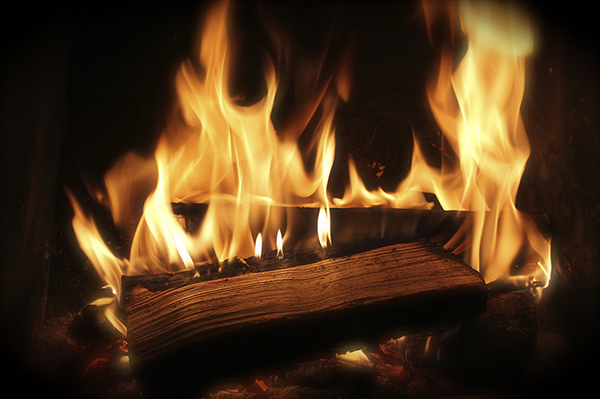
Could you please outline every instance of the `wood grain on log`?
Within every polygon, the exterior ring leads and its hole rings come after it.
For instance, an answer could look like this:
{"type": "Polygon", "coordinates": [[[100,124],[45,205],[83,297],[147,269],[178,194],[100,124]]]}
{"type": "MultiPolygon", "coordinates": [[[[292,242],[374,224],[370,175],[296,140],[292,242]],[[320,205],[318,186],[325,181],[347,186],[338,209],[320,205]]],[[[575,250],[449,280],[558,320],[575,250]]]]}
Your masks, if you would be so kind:
{"type": "MultiPolygon", "coordinates": [[[[232,277],[209,280],[186,273],[187,284],[178,278],[174,284],[168,281],[174,275],[163,275],[162,284],[157,284],[157,276],[148,276],[148,285],[144,284],[144,277],[135,277],[135,283],[125,281],[124,309],[127,318],[128,336],[132,356],[138,363],[151,360],[178,348],[187,347],[226,335],[243,332],[275,323],[303,323],[302,319],[336,319],[343,314],[350,314],[354,317],[368,317],[373,308],[392,309],[396,305],[405,304],[417,297],[437,297],[454,292],[466,293],[473,296],[481,296],[484,284],[478,273],[438,246],[426,241],[392,245],[357,254],[321,260],[303,265],[251,272],[232,277]]],[[[393,324],[393,311],[387,324],[393,324]]]]}

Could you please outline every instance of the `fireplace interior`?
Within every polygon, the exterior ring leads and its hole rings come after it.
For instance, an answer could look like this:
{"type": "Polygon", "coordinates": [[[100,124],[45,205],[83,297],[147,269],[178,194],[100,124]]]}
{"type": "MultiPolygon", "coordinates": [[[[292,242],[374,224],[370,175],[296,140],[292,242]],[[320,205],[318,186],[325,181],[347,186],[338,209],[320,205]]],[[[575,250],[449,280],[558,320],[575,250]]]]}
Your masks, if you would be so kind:
{"type": "MultiPolygon", "coordinates": [[[[310,333],[325,323],[319,319],[295,326],[266,326],[250,335],[233,335],[211,341],[210,365],[197,358],[178,365],[177,355],[153,371],[129,363],[127,338],[116,330],[93,302],[111,292],[80,248],[72,226],[73,208],[66,191],[72,192],[103,228],[113,250],[124,257],[130,242],[117,234],[109,212],[89,194],[119,157],[130,151],[150,157],[170,120],[177,97],[173,83],[181,62],[197,54],[199,20],[211,2],[165,3],[104,6],[92,9],[58,5],[34,11],[20,5],[11,13],[16,23],[3,25],[2,105],[0,109],[4,194],[2,223],[4,263],[1,269],[4,371],[5,380],[24,393],[94,398],[124,398],[177,397],[181,390],[173,382],[189,384],[188,397],[235,398],[371,398],[468,395],[486,397],[526,395],[536,397],[564,388],[574,395],[594,388],[598,367],[600,256],[600,100],[598,53],[592,35],[595,15],[582,4],[566,3],[557,8],[531,3],[522,4],[535,24],[534,51],[527,59],[525,94],[520,108],[531,149],[516,197],[517,209],[532,216],[551,241],[552,273],[549,285],[535,298],[530,291],[496,284],[484,285],[484,297],[454,304],[424,301],[406,302],[389,314],[400,315],[398,325],[381,308],[369,316],[352,313],[352,317],[382,328],[377,332],[348,322],[348,316],[333,314],[334,323],[364,332],[361,340],[340,333],[320,343],[310,333]],[[242,372],[226,374],[236,350],[242,372]],[[177,378],[160,374],[169,369],[177,370],[177,378]],[[251,339],[252,352],[238,340],[251,339]],[[294,347],[303,349],[302,356],[291,356],[294,347]]],[[[421,2],[360,1],[288,2],[257,1],[237,2],[234,15],[237,57],[230,85],[251,105],[266,92],[261,75],[263,56],[277,51],[269,45],[269,21],[282,30],[288,80],[280,81],[287,89],[272,117],[275,126],[293,125],[294,111],[315,93],[292,79],[307,59],[320,62],[323,75],[342,62],[350,83],[347,97],[335,111],[336,149],[328,190],[340,198],[348,181],[347,163],[351,156],[366,187],[393,191],[400,180],[410,172],[414,131],[426,156],[436,159],[448,155],[426,95],[427,80],[435,73],[439,50],[448,44],[450,27],[440,24],[429,38],[421,2]]],[[[201,215],[184,207],[182,218],[188,229],[201,215]]],[[[372,222],[361,217],[355,225],[358,230],[372,222]]],[[[455,38],[458,51],[464,52],[466,44],[455,38]]],[[[444,213],[437,201],[432,212],[444,213]]],[[[300,136],[301,148],[311,144],[300,136]]]]}

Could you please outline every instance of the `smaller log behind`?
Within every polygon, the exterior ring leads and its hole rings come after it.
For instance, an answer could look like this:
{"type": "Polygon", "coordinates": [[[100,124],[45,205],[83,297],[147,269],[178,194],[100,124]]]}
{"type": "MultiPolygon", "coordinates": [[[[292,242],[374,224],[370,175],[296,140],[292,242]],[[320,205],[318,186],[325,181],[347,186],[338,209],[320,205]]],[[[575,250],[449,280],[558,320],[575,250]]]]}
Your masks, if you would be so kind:
{"type": "MultiPolygon", "coordinates": [[[[384,243],[392,244],[413,241],[423,238],[440,243],[446,243],[464,223],[469,223],[477,213],[470,211],[448,211],[437,208],[431,209],[400,209],[376,206],[365,208],[331,208],[331,234],[335,244],[353,246],[374,243],[380,246],[384,243]]],[[[267,213],[280,216],[286,226],[281,226],[286,235],[286,242],[298,242],[315,236],[317,231],[317,216],[320,208],[312,207],[265,207],[263,211],[257,209],[256,214],[267,213]]],[[[198,232],[209,204],[202,203],[172,203],[172,209],[184,229],[190,233],[198,232]]],[[[549,238],[554,228],[546,215],[528,213],[542,233],[549,238]]],[[[263,220],[258,216],[255,221],[254,231],[261,231],[263,220]]]]}
{"type": "MultiPolygon", "coordinates": [[[[398,209],[383,207],[370,207],[368,208],[331,208],[331,233],[335,243],[346,244],[351,244],[369,241],[377,241],[386,240],[390,243],[413,241],[419,238],[430,238],[439,232],[444,231],[451,235],[471,213],[467,212],[418,209],[398,209]]],[[[264,214],[279,215],[285,225],[280,226],[286,233],[287,241],[299,241],[309,236],[315,236],[317,228],[318,207],[295,207],[264,206],[264,211],[257,209],[256,215],[264,214]]],[[[201,203],[172,203],[172,210],[186,231],[192,233],[198,231],[204,218],[208,205],[201,203]]],[[[253,230],[260,231],[262,227],[262,219],[257,215],[253,230]]]]}

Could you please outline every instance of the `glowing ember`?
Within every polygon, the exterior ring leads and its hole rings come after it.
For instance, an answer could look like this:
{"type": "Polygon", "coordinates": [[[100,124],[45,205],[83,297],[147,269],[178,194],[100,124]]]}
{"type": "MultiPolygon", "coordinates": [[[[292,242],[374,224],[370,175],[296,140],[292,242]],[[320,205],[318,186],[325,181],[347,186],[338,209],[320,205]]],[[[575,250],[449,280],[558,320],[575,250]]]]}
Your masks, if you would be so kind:
{"type": "Polygon", "coordinates": [[[362,349],[352,351],[348,351],[344,354],[336,354],[336,358],[343,361],[354,364],[361,365],[369,367],[373,365],[373,362],[367,356],[362,349]]]}

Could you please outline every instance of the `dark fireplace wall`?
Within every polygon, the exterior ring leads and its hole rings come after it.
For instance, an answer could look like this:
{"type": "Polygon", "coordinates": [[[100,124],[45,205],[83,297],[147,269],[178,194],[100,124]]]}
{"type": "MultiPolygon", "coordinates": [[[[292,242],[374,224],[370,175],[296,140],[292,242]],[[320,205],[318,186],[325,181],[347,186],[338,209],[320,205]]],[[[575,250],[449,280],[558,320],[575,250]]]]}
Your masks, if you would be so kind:
{"type": "Polygon", "coordinates": [[[57,242],[65,227],[57,223],[55,211],[61,197],[59,177],[62,144],[67,137],[68,107],[66,95],[72,34],[69,16],[56,15],[48,19],[32,15],[17,5],[6,17],[13,20],[10,28],[4,23],[1,29],[0,112],[2,178],[2,265],[0,271],[0,303],[2,326],[2,354],[24,353],[33,334],[45,318],[47,303],[47,288],[57,242]]]}
{"type": "MultiPolygon", "coordinates": [[[[3,325],[2,352],[19,360],[26,351],[38,328],[51,317],[78,310],[93,297],[102,284],[78,247],[69,223],[73,214],[63,191],[66,186],[84,198],[83,175],[97,180],[119,155],[128,150],[151,151],[173,101],[172,78],[181,60],[193,53],[197,20],[202,4],[177,4],[102,5],[97,10],[55,6],[34,11],[22,7],[9,15],[19,24],[2,25],[2,52],[0,125],[2,140],[2,268],[0,272],[1,308],[3,325]]],[[[533,150],[519,191],[518,206],[525,211],[548,214],[554,228],[553,253],[557,265],[543,302],[551,324],[572,343],[576,357],[592,348],[598,332],[600,239],[600,106],[598,78],[598,54],[589,32],[595,27],[594,12],[572,1],[567,9],[547,10],[530,6],[541,25],[535,51],[528,64],[526,93],[523,105],[523,117],[533,150]]],[[[352,86],[348,103],[341,106],[337,118],[338,155],[332,177],[337,183],[345,178],[346,154],[351,153],[367,183],[393,189],[410,167],[413,128],[427,144],[427,152],[436,155],[438,131],[427,108],[424,87],[426,77],[434,67],[418,2],[341,2],[290,2],[276,10],[293,21],[287,24],[305,48],[333,37],[332,48],[340,50],[345,39],[350,43],[352,86]],[[380,165],[385,167],[384,175],[376,176],[380,165]],[[330,19],[337,25],[332,36],[330,19]]],[[[261,38],[262,29],[249,27],[251,34],[261,38]]],[[[255,13],[246,21],[259,21],[255,13]]]]}
{"type": "Polygon", "coordinates": [[[589,29],[593,26],[592,16],[585,16],[586,6],[576,4],[550,14],[541,14],[537,49],[528,65],[526,90],[522,112],[532,151],[520,188],[517,204],[523,211],[545,213],[550,217],[554,231],[552,246],[554,268],[551,286],[545,294],[544,303],[555,318],[556,326],[567,335],[570,343],[576,347],[573,352],[583,356],[592,356],[598,353],[598,343],[593,337],[599,333],[600,297],[598,289],[600,280],[600,64],[597,49],[589,29]]]}
{"type": "Polygon", "coordinates": [[[104,4],[96,6],[57,2],[46,6],[17,4],[3,15],[10,23],[2,24],[0,44],[0,118],[2,162],[2,260],[0,270],[0,315],[2,322],[0,356],[9,369],[5,376],[8,380],[26,374],[32,388],[43,390],[48,384],[38,381],[63,360],[52,356],[58,350],[35,345],[41,328],[56,317],[70,317],[99,294],[103,283],[78,247],[70,223],[73,214],[64,191],[68,187],[78,194],[86,193],[82,177],[101,178],[102,174],[120,154],[133,147],[143,150],[151,147],[170,100],[168,82],[178,63],[188,52],[199,6],[190,2],[173,11],[174,4],[104,4]]]}

